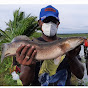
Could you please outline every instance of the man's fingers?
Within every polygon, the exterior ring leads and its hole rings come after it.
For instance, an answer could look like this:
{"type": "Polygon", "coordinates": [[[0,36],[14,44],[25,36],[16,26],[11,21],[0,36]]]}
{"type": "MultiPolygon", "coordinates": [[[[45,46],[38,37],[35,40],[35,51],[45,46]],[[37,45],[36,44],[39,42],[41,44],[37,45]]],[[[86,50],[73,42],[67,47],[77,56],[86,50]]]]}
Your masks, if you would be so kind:
{"type": "Polygon", "coordinates": [[[22,45],[17,49],[16,54],[16,61],[20,62],[18,63],[21,64],[21,62],[22,62],[20,58],[20,54],[22,50],[25,46],[26,45],[22,45]]]}
{"type": "Polygon", "coordinates": [[[16,55],[20,56],[20,54],[22,50],[25,46],[26,45],[21,45],[16,51],[16,55]]]}
{"type": "Polygon", "coordinates": [[[26,65],[27,60],[31,58],[28,56],[26,56],[25,59],[24,59],[22,64],[25,65],[26,65]]]}
{"type": "Polygon", "coordinates": [[[25,65],[30,65],[32,62],[35,56],[37,51],[35,50],[34,50],[31,56],[32,57],[27,56],[24,58],[26,59],[24,59],[22,64],[24,65],[27,64],[25,65]]]}
{"type": "Polygon", "coordinates": [[[20,58],[23,59],[25,59],[23,58],[27,55],[26,54],[31,46],[28,44],[28,45],[24,47],[21,53],[20,58]]]}
{"type": "Polygon", "coordinates": [[[37,52],[35,49],[31,56],[29,60],[27,61],[27,65],[33,64],[32,63],[33,59],[34,59],[37,52]]]}
{"type": "Polygon", "coordinates": [[[20,64],[27,65],[31,65],[32,64],[32,60],[33,60],[35,56],[37,51],[36,51],[34,46],[31,47],[29,43],[26,47],[26,45],[22,45],[17,49],[16,54],[16,59],[20,64]]]}
{"type": "Polygon", "coordinates": [[[33,60],[34,55],[36,52],[35,51],[35,47],[33,45],[28,51],[26,55],[24,61],[23,59],[23,64],[27,63],[26,64],[26,65],[30,65],[32,62],[32,58],[33,60]]]}
{"type": "Polygon", "coordinates": [[[26,55],[30,57],[34,51],[35,49],[35,47],[33,45],[28,51],[26,55]]]}

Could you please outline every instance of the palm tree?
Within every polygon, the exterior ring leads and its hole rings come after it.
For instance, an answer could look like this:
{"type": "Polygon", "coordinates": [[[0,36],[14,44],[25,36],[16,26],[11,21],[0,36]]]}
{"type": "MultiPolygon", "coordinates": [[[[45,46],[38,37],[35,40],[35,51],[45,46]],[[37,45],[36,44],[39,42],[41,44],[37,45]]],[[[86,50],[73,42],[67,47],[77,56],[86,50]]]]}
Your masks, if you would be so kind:
{"type": "Polygon", "coordinates": [[[37,30],[38,24],[38,23],[36,19],[37,17],[32,16],[29,14],[26,18],[24,12],[20,12],[19,10],[21,9],[16,10],[13,14],[14,18],[12,22],[10,19],[8,23],[5,24],[8,26],[5,31],[4,31],[0,29],[0,33],[1,33],[3,37],[0,42],[0,46],[2,43],[11,42],[12,39],[16,36],[20,35],[24,35],[28,36],[32,35],[33,31],[34,33],[36,28],[37,30]]]}

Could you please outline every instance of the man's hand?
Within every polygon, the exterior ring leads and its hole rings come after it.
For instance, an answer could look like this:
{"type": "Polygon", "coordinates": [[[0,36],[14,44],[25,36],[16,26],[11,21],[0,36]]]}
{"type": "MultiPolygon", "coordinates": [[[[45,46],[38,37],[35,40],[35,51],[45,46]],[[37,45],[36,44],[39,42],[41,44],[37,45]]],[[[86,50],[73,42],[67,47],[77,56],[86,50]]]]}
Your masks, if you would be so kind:
{"type": "Polygon", "coordinates": [[[84,75],[84,67],[80,60],[78,59],[77,54],[78,56],[81,49],[81,46],[79,46],[74,49],[68,52],[66,56],[67,58],[68,63],[70,67],[71,72],[77,77],[77,78],[82,79],[84,75]]]}
{"type": "Polygon", "coordinates": [[[81,51],[81,46],[79,46],[74,49],[70,51],[66,54],[68,58],[73,58],[78,55],[79,55],[80,49],[81,51]]]}
{"type": "Polygon", "coordinates": [[[34,46],[32,46],[29,44],[27,45],[22,45],[17,49],[16,54],[16,61],[20,63],[18,64],[27,65],[35,64],[36,63],[32,60],[34,59],[37,52],[34,46]]]}

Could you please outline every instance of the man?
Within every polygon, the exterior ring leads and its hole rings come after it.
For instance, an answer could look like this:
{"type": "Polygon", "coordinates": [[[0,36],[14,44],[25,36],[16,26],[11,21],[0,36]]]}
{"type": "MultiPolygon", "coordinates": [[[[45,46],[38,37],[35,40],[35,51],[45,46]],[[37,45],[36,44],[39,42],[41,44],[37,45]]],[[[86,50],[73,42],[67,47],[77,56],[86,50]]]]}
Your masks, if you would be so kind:
{"type": "MultiPolygon", "coordinates": [[[[69,52],[68,52],[63,60],[62,62],[61,60],[61,64],[56,67],[54,66],[55,68],[55,69],[54,73],[53,73],[51,77],[46,71],[45,72],[41,72],[41,69],[44,71],[42,67],[44,67],[47,71],[48,65],[47,65],[46,69],[44,66],[43,63],[48,64],[47,62],[48,61],[38,62],[34,61],[35,56],[37,52],[35,47],[34,46],[30,46],[30,44],[26,45],[22,45],[17,49],[16,53],[16,57],[17,63],[18,61],[21,65],[21,73],[20,78],[22,81],[23,85],[30,85],[32,82],[32,85],[40,85],[38,81],[38,75],[39,73],[39,80],[40,80],[42,86],[45,82],[44,86],[45,85],[70,85],[71,71],[77,78],[82,79],[84,74],[84,68],[82,64],[79,60],[78,58],[79,56],[80,48],[81,48],[80,46],[69,52]],[[47,78],[47,75],[50,79],[48,84],[47,84],[46,80],[47,80],[46,78],[44,82],[41,79],[46,77],[47,78]],[[56,79],[57,78],[59,78],[55,81],[51,81],[51,79],[54,80],[54,78],[54,77],[53,77],[54,75],[56,79]],[[62,74],[63,71],[65,73],[64,76],[60,74],[62,74]],[[39,72],[40,73],[42,73],[41,74],[40,76],[39,72]],[[43,74],[45,75],[41,76],[41,75],[43,74]],[[42,62],[42,66],[41,65],[42,62]],[[35,73],[35,77],[34,75],[35,73]],[[58,77],[57,75],[58,73],[58,77]],[[65,77],[65,81],[64,79],[65,77]],[[60,78],[61,77],[63,78],[60,78]],[[61,84],[60,83],[61,81],[61,84]]],[[[40,18],[38,22],[42,32],[42,36],[37,39],[38,40],[44,42],[51,42],[58,39],[62,39],[56,36],[57,30],[60,23],[59,21],[59,17],[58,15],[59,13],[57,9],[50,5],[49,5],[46,7],[41,9],[40,14],[40,18]]],[[[52,62],[53,64],[54,65],[55,65],[53,60],[52,62]]],[[[50,69],[49,67],[48,71],[50,69]]],[[[50,73],[52,73],[51,71],[50,73]]],[[[49,64],[50,66],[50,63],[49,64]]],[[[52,67],[52,64],[51,65],[52,67]]]]}

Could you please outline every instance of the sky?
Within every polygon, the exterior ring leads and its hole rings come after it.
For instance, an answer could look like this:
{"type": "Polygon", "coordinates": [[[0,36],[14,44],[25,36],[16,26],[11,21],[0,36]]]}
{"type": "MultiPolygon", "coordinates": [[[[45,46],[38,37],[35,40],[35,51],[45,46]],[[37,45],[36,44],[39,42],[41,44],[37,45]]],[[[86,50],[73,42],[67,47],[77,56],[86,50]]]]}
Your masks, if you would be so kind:
{"type": "MultiPolygon", "coordinates": [[[[7,3],[9,4],[4,3],[0,4],[0,29],[5,30],[7,27],[5,22],[7,22],[8,24],[9,20],[13,20],[13,12],[18,9],[20,8],[20,11],[24,11],[25,12],[25,16],[29,15],[31,12],[31,15],[36,16],[37,16],[37,19],[39,19],[39,15],[41,8],[42,8],[48,5],[52,5],[53,6],[57,9],[58,9],[59,12],[60,24],[58,28],[58,33],[63,33],[61,34],[66,33],[88,33],[88,4],[83,3],[85,4],[80,3],[82,4],[76,3],[68,3],[66,2],[65,4],[61,3],[46,3],[42,4],[44,3],[38,3],[38,1],[36,5],[36,3],[23,3],[25,4],[21,3],[7,3]]],[[[34,0],[30,0],[32,1],[34,0]]]]}

